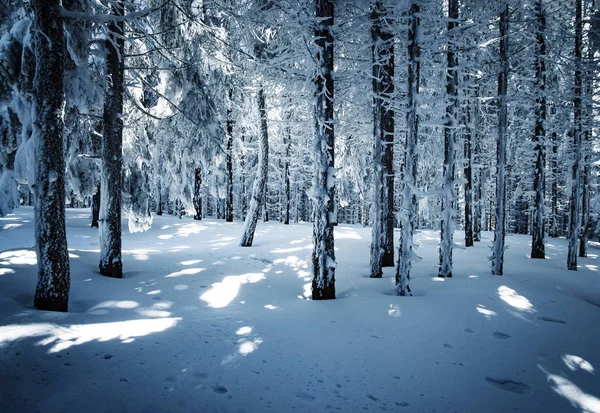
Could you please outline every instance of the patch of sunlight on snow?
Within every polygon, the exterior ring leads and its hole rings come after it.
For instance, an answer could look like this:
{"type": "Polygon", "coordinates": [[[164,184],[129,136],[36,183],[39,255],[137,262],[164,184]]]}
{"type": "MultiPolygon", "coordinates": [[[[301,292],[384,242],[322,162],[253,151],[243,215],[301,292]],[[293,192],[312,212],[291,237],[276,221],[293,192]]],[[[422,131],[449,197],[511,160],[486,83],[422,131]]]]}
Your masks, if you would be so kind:
{"type": "Polygon", "coordinates": [[[157,238],[164,240],[167,240],[172,238],[174,236],[171,234],[162,234],[164,235],[159,235],[157,238]]]}
{"type": "Polygon", "coordinates": [[[304,239],[294,240],[289,243],[292,245],[294,245],[299,244],[307,241],[307,238],[302,238],[304,239]]]}
{"type": "Polygon", "coordinates": [[[193,275],[201,272],[205,270],[205,268],[188,268],[180,271],[174,272],[169,274],[164,277],[167,278],[171,278],[180,277],[186,275],[193,275]]]}
{"type": "Polygon", "coordinates": [[[71,253],[69,253],[69,258],[80,258],[78,255],[71,253]]]}
{"type": "Polygon", "coordinates": [[[304,298],[308,299],[309,298],[312,296],[312,282],[310,283],[308,283],[303,286],[304,290],[303,294],[304,298]]]}
{"type": "Polygon", "coordinates": [[[299,270],[297,273],[298,278],[302,278],[305,282],[306,281],[312,278],[312,274],[308,271],[304,270],[299,270]]]}
{"type": "Polygon", "coordinates": [[[8,223],[10,224],[6,224],[3,226],[3,230],[5,230],[17,228],[21,227],[24,224],[16,223],[8,223]]]}
{"type": "Polygon", "coordinates": [[[189,248],[191,247],[183,245],[185,246],[177,246],[172,248],[167,252],[173,252],[171,253],[177,252],[184,251],[182,250],[191,249],[189,248]]]}
{"type": "Polygon", "coordinates": [[[514,290],[506,286],[501,286],[498,288],[498,292],[500,299],[501,299],[511,306],[520,310],[527,311],[534,311],[533,306],[529,300],[525,297],[520,295],[514,290]]]}
{"type": "Polygon", "coordinates": [[[37,258],[36,253],[32,250],[22,249],[24,250],[19,250],[5,251],[0,254],[0,265],[37,265],[37,258]]]}
{"type": "Polygon", "coordinates": [[[363,238],[351,228],[347,227],[337,227],[335,233],[335,239],[353,239],[360,240],[363,238]]]}
{"type": "Polygon", "coordinates": [[[53,345],[47,352],[54,353],[70,348],[75,345],[79,345],[96,340],[102,342],[120,338],[122,342],[153,333],[161,332],[176,325],[182,318],[164,318],[160,319],[144,319],[102,323],[80,324],[74,324],[66,326],[47,323],[39,323],[22,325],[18,324],[0,327],[0,348],[20,339],[48,336],[37,343],[42,346],[53,345]]]}
{"type": "Polygon", "coordinates": [[[168,317],[172,314],[170,312],[161,310],[151,309],[139,309],[135,311],[141,315],[149,317],[155,317],[159,318],[164,317],[168,317]]]}
{"type": "Polygon", "coordinates": [[[488,318],[492,317],[493,316],[497,316],[497,313],[493,311],[488,309],[484,306],[480,304],[476,308],[479,313],[482,314],[488,318]]]}
{"type": "Polygon", "coordinates": [[[178,228],[177,235],[181,236],[182,237],[187,237],[190,235],[194,234],[198,234],[202,231],[207,229],[207,227],[203,225],[194,223],[190,224],[187,224],[182,226],[178,228]]]}
{"type": "Polygon", "coordinates": [[[15,272],[14,270],[7,268],[0,268],[0,276],[7,274],[10,274],[15,272]]]}
{"type": "Polygon", "coordinates": [[[249,334],[252,330],[252,328],[248,326],[244,326],[246,327],[242,327],[236,331],[236,334],[239,335],[244,335],[249,334]]]}
{"type": "Polygon", "coordinates": [[[567,366],[570,370],[575,371],[578,369],[581,369],[588,372],[592,374],[594,373],[594,368],[589,362],[578,356],[566,354],[567,355],[562,356],[562,360],[567,366]]]}
{"type": "Polygon", "coordinates": [[[201,262],[203,260],[189,260],[185,261],[181,261],[180,264],[185,266],[192,265],[196,264],[201,262]]]}
{"type": "Polygon", "coordinates": [[[431,277],[432,281],[437,282],[444,282],[445,280],[445,278],[439,277],[431,277]]]}
{"type": "Polygon", "coordinates": [[[227,276],[220,282],[212,284],[212,288],[200,296],[201,300],[206,302],[210,308],[222,308],[227,306],[237,295],[242,284],[251,283],[255,283],[265,278],[263,273],[248,273],[243,275],[233,276],[227,276]]]}
{"type": "Polygon", "coordinates": [[[88,282],[92,281],[92,278],[89,278],[82,281],[83,282],[88,282]]]}
{"type": "Polygon", "coordinates": [[[588,269],[594,271],[598,271],[598,266],[596,265],[588,264],[583,265],[588,269]]]}
{"type": "Polygon", "coordinates": [[[243,342],[239,347],[238,351],[241,355],[245,356],[255,351],[262,342],[262,340],[260,339],[254,339],[256,340],[243,342]]]}
{"type": "Polygon", "coordinates": [[[178,291],[183,291],[188,289],[189,288],[188,286],[184,284],[182,284],[174,286],[174,289],[178,291]]]}
{"type": "Polygon", "coordinates": [[[132,309],[140,305],[135,301],[131,301],[127,300],[121,301],[116,301],[110,300],[112,301],[106,301],[98,304],[88,310],[88,311],[92,311],[97,309],[108,308],[132,309]]]}
{"type": "Polygon", "coordinates": [[[477,275],[469,275],[468,278],[479,278],[479,276],[477,275]]]}
{"type": "Polygon", "coordinates": [[[572,382],[561,376],[550,374],[548,374],[548,382],[556,393],[568,400],[569,400],[573,407],[577,408],[586,413],[600,413],[600,399],[590,394],[587,394],[572,382]]]}
{"type": "Polygon", "coordinates": [[[308,244],[308,245],[302,247],[284,248],[286,249],[278,248],[277,248],[273,250],[269,252],[271,253],[286,253],[297,252],[299,251],[312,249],[312,244],[308,244]]]}
{"type": "Polygon", "coordinates": [[[277,308],[278,307],[270,304],[267,305],[265,305],[264,308],[271,310],[273,310],[277,308]]]}
{"type": "Polygon", "coordinates": [[[149,255],[154,253],[158,253],[161,252],[157,250],[145,249],[134,249],[132,250],[123,250],[123,253],[132,254],[134,259],[137,260],[141,261],[145,261],[149,259],[149,255]]]}
{"type": "Polygon", "coordinates": [[[598,255],[596,254],[592,254],[588,253],[588,257],[587,255],[588,258],[597,259],[598,257],[598,255]]]}
{"type": "MultiPolygon", "coordinates": [[[[148,295],[155,295],[160,293],[162,291],[159,289],[155,290],[145,293],[148,295]]],[[[141,289],[140,290],[141,292],[141,289]]]]}
{"type": "Polygon", "coordinates": [[[171,227],[170,225],[163,225],[161,228],[161,230],[163,230],[167,229],[171,227]]]}
{"type": "Polygon", "coordinates": [[[396,305],[390,304],[389,307],[388,311],[388,315],[391,317],[397,318],[401,317],[401,311],[398,305],[396,305]]]}

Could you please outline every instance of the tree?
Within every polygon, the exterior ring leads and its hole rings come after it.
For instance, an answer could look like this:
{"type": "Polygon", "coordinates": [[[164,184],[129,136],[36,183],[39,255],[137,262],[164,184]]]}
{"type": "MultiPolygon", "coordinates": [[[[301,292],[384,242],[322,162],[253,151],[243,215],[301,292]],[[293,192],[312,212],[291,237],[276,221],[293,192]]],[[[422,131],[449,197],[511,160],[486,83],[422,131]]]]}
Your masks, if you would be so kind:
{"type": "Polygon", "coordinates": [[[65,166],[63,150],[63,125],[62,114],[64,103],[64,87],[63,82],[65,51],[65,42],[63,25],[60,15],[60,0],[32,0],[34,34],[33,45],[36,61],[34,84],[34,102],[33,139],[37,139],[37,154],[36,177],[34,186],[35,200],[35,244],[38,263],[38,281],[35,293],[34,304],[38,309],[53,311],[67,311],[70,285],[70,273],[65,224],[65,187],[64,174],[65,166]]]}
{"type": "MultiPolygon", "coordinates": [[[[108,37],[104,44],[107,50],[106,63],[107,87],[105,93],[105,100],[103,118],[103,132],[101,150],[102,159],[101,176],[101,187],[99,223],[100,245],[100,274],[110,277],[117,278],[122,278],[121,235],[122,173],[123,111],[124,79],[124,54],[125,50],[124,21],[115,19],[108,22],[108,37]]],[[[114,1],[111,8],[112,14],[116,16],[125,16],[125,10],[123,1],[114,1]]]]}
{"type": "Polygon", "coordinates": [[[545,258],[544,232],[545,216],[544,212],[545,190],[545,176],[546,150],[545,145],[546,99],[545,95],[546,91],[546,69],[545,14],[543,8],[542,0],[537,0],[536,5],[536,18],[537,22],[536,33],[536,42],[537,50],[535,61],[535,126],[534,133],[536,160],[534,172],[534,182],[533,189],[535,193],[532,232],[532,243],[531,258],[545,258]]]}
{"type": "Polygon", "coordinates": [[[315,0],[316,20],[314,32],[316,48],[316,54],[315,58],[317,65],[314,79],[315,87],[315,97],[314,118],[315,126],[313,187],[311,188],[313,203],[313,244],[312,261],[313,267],[312,296],[313,300],[335,299],[335,271],[336,267],[334,241],[334,228],[331,221],[334,210],[335,169],[334,164],[334,109],[333,105],[334,93],[333,69],[334,65],[334,39],[331,31],[334,21],[334,0],[315,0]]]}
{"type": "Polygon", "coordinates": [[[446,117],[444,125],[444,154],[442,196],[442,218],[441,222],[440,261],[438,277],[452,277],[452,261],[453,233],[455,225],[454,195],[455,147],[457,123],[458,91],[458,61],[456,51],[455,31],[458,26],[459,8],[458,0],[448,0],[448,28],[447,65],[446,88],[447,99],[446,110],[446,117]]]}
{"type": "Polygon", "coordinates": [[[573,126],[572,130],[573,142],[573,160],[571,176],[570,217],[569,223],[567,269],[577,271],[578,236],[580,235],[582,210],[581,205],[581,174],[582,140],[583,131],[582,120],[582,77],[583,21],[582,16],[583,0],[576,0],[575,29],[574,63],[575,67],[573,90],[573,126]]]}
{"type": "Polygon", "coordinates": [[[230,87],[228,91],[228,101],[226,125],[226,138],[227,142],[226,153],[226,169],[227,167],[226,186],[225,211],[225,222],[233,222],[233,144],[233,119],[232,114],[233,88],[230,87]]]}
{"type": "Polygon", "coordinates": [[[499,31],[500,41],[499,46],[500,70],[498,77],[498,97],[497,95],[498,109],[497,162],[496,202],[495,213],[495,220],[496,224],[494,232],[494,239],[492,248],[491,267],[491,271],[492,275],[503,275],[503,270],[506,227],[506,174],[505,169],[506,165],[507,119],[507,87],[509,67],[508,54],[508,36],[509,14],[508,4],[506,3],[503,7],[500,13],[499,26],[499,31]]]}

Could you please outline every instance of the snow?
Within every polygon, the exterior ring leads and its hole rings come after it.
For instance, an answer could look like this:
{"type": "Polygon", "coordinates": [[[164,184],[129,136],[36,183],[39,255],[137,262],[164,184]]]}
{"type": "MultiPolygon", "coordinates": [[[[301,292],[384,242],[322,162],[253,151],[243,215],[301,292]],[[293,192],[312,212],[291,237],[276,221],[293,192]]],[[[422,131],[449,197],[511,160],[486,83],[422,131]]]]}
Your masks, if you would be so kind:
{"type": "MultiPolygon", "coordinates": [[[[0,412],[95,412],[116,411],[139,412],[324,412],[328,411],[485,412],[600,412],[599,339],[600,296],[599,245],[590,244],[590,258],[580,258],[578,272],[566,271],[567,240],[548,238],[546,260],[528,259],[530,236],[507,235],[504,276],[491,276],[488,256],[493,233],[483,232],[483,241],[471,248],[454,250],[453,279],[437,279],[439,232],[416,230],[415,239],[423,260],[412,263],[411,280],[412,297],[395,296],[393,268],[384,268],[384,279],[369,279],[370,228],[341,224],[336,227],[337,300],[310,301],[312,224],[284,225],[274,222],[259,224],[252,249],[236,246],[244,223],[207,219],[197,222],[185,217],[157,216],[147,233],[123,233],[124,279],[112,279],[98,275],[98,232],[89,227],[89,210],[67,209],[67,228],[72,277],[69,313],[39,312],[32,307],[37,273],[33,233],[33,209],[23,206],[0,221],[0,412]]],[[[455,232],[455,242],[462,242],[462,232],[455,232]]]]}

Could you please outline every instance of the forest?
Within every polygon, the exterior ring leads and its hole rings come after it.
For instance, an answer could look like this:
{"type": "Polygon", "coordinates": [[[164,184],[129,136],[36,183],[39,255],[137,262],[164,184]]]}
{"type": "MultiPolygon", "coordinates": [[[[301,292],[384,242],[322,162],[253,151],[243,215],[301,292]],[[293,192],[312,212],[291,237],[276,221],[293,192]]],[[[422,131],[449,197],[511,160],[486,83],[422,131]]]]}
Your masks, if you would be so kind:
{"type": "Polygon", "coordinates": [[[585,0],[0,0],[0,366],[0,411],[248,412],[327,411],[504,412],[509,410],[600,413],[600,381],[597,377],[600,304],[600,219],[598,119],[600,60],[600,2],[585,0]]]}

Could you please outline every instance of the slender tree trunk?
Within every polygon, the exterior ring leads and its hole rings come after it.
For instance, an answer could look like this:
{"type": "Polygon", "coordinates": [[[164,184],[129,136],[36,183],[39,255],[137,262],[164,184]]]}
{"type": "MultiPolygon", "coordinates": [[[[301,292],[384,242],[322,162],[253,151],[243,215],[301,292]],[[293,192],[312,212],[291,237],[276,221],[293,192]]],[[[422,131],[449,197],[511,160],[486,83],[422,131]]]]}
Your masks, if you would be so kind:
{"type": "Polygon", "coordinates": [[[532,243],[531,258],[545,258],[544,232],[545,216],[544,210],[545,208],[545,183],[546,175],[545,170],[546,156],[545,141],[546,133],[545,129],[546,117],[546,73],[545,63],[546,55],[545,32],[545,14],[543,9],[542,0],[537,0],[536,4],[537,24],[537,49],[535,67],[536,73],[535,94],[536,92],[535,123],[535,143],[536,161],[534,173],[534,182],[533,189],[535,193],[532,232],[532,243]]]}
{"type": "MultiPolygon", "coordinates": [[[[592,131],[594,115],[595,112],[593,99],[594,89],[594,72],[592,67],[596,45],[594,40],[594,36],[598,37],[597,33],[592,34],[592,31],[597,28],[593,27],[591,32],[588,32],[588,58],[586,74],[586,88],[585,93],[587,105],[586,106],[586,128],[584,136],[584,151],[585,153],[583,161],[584,165],[583,169],[582,186],[582,200],[581,233],[579,249],[579,257],[587,257],[587,245],[590,232],[590,213],[591,187],[591,180],[590,151],[592,151],[592,131]]],[[[599,16],[595,16],[596,21],[599,16]]]]}
{"type": "MultiPolygon", "coordinates": [[[[475,144],[474,159],[476,167],[476,173],[475,188],[473,193],[474,197],[473,224],[473,238],[474,242],[481,242],[481,237],[483,214],[483,210],[484,194],[483,190],[484,186],[484,169],[482,159],[481,141],[482,137],[476,128],[471,130],[474,132],[475,144]]],[[[475,112],[475,124],[479,124],[479,120],[478,109],[475,112]]],[[[476,98],[479,98],[479,86],[476,89],[476,98]]]]}
{"type": "Polygon", "coordinates": [[[506,228],[506,174],[505,170],[506,162],[506,144],[507,138],[506,134],[507,124],[507,87],[509,66],[508,57],[508,35],[509,15],[508,4],[506,4],[500,15],[499,27],[500,35],[500,52],[501,70],[498,76],[498,128],[497,151],[497,170],[496,203],[494,239],[492,249],[491,268],[492,275],[503,275],[503,270],[506,228]]]}
{"type": "MultiPolygon", "coordinates": [[[[444,161],[443,170],[444,178],[442,190],[442,209],[440,255],[440,263],[438,273],[438,277],[452,277],[452,261],[453,233],[455,225],[454,194],[455,151],[456,131],[457,124],[456,120],[458,101],[458,60],[455,51],[455,34],[449,34],[450,39],[448,43],[447,60],[447,84],[446,89],[447,95],[446,118],[444,130],[444,161]]],[[[458,25],[459,9],[458,0],[448,0],[448,32],[452,33],[458,25]]]]}
{"type": "Polygon", "coordinates": [[[333,77],[334,59],[334,40],[331,30],[334,20],[334,0],[315,0],[316,18],[315,33],[317,72],[315,76],[315,105],[314,110],[316,134],[314,144],[314,170],[312,194],[314,206],[313,211],[313,250],[312,257],[313,269],[312,296],[313,300],[335,299],[335,271],[336,267],[334,241],[334,228],[330,221],[334,210],[334,195],[335,179],[334,156],[334,81],[333,77]]]}
{"type": "Polygon", "coordinates": [[[464,190],[465,202],[465,208],[464,212],[465,218],[464,226],[465,230],[465,246],[469,247],[473,246],[474,240],[473,217],[473,193],[472,152],[472,140],[471,117],[470,103],[467,102],[465,118],[466,116],[465,128],[464,151],[465,164],[464,169],[464,173],[466,181],[464,190]]]}
{"type": "Polygon", "coordinates": [[[420,83],[420,51],[418,39],[419,19],[420,8],[417,2],[410,3],[408,18],[408,47],[407,112],[406,116],[407,132],[405,152],[401,214],[401,233],[395,282],[398,295],[404,296],[410,294],[410,273],[414,256],[413,247],[413,233],[415,228],[417,199],[414,190],[416,184],[417,168],[418,162],[416,149],[418,140],[418,98],[420,83]]]}
{"type": "Polygon", "coordinates": [[[240,188],[240,198],[241,218],[245,220],[247,213],[246,185],[245,158],[245,150],[244,146],[245,138],[245,131],[243,127],[242,129],[240,139],[242,146],[240,153],[240,188]]]}
{"type": "Polygon", "coordinates": [[[245,219],[244,230],[240,244],[243,247],[251,247],[257,223],[262,211],[264,202],[265,204],[268,174],[268,154],[269,150],[266,105],[263,86],[258,91],[258,103],[260,118],[260,134],[257,173],[253,184],[252,197],[247,215],[245,219]]]}
{"type": "Polygon", "coordinates": [[[583,25],[582,18],[582,0],[576,0],[575,35],[575,47],[574,51],[575,61],[574,92],[573,138],[574,160],[573,158],[570,204],[569,238],[568,249],[567,266],[568,270],[577,270],[577,256],[578,238],[581,227],[581,169],[582,147],[582,46],[583,25]]]}
{"type": "Polygon", "coordinates": [[[558,139],[557,132],[553,131],[551,136],[552,144],[552,154],[550,164],[552,176],[551,189],[551,220],[549,232],[551,237],[558,237],[559,235],[558,198],[558,180],[559,176],[558,159],[558,139]]]}
{"type": "MultiPolygon", "coordinates": [[[[285,154],[284,165],[285,196],[284,209],[285,207],[284,216],[284,224],[289,226],[290,220],[291,196],[290,183],[290,178],[289,165],[290,161],[291,141],[291,134],[290,127],[288,126],[286,135],[284,135],[285,154]]],[[[289,122],[289,116],[288,119],[289,122]]]]}
{"type": "MultiPolygon", "coordinates": [[[[111,21],[108,25],[108,38],[105,43],[107,54],[106,60],[107,88],[105,95],[103,122],[104,127],[102,140],[101,197],[100,217],[99,221],[100,243],[100,274],[110,277],[117,278],[122,278],[121,235],[122,171],[122,151],[124,74],[124,21],[111,21]]],[[[123,17],[125,10],[122,1],[115,1],[112,6],[112,14],[123,17]]]]}
{"type": "Polygon", "coordinates": [[[40,310],[55,311],[68,311],[68,304],[70,285],[70,271],[65,224],[65,165],[63,149],[63,131],[64,127],[62,115],[65,103],[63,81],[65,50],[65,40],[59,0],[32,0],[31,5],[34,16],[33,47],[36,59],[36,65],[34,81],[34,96],[33,139],[37,139],[37,162],[34,188],[35,198],[35,246],[38,264],[38,280],[33,304],[40,310]]]}
{"type": "Polygon", "coordinates": [[[194,184],[193,203],[195,214],[193,218],[195,220],[201,220],[202,218],[202,171],[200,167],[196,167],[194,173],[194,184]]]}
{"type": "Polygon", "coordinates": [[[98,228],[99,226],[99,222],[98,224],[99,218],[100,205],[101,195],[101,189],[99,184],[98,184],[96,193],[92,196],[92,201],[91,205],[92,213],[92,220],[91,225],[92,229],[94,227],[98,228]]]}
{"type": "Polygon", "coordinates": [[[226,162],[227,174],[225,208],[225,222],[233,222],[233,155],[233,120],[232,115],[233,93],[233,89],[230,87],[228,94],[227,123],[226,130],[227,128],[227,143],[226,162]]]}

